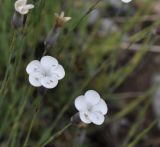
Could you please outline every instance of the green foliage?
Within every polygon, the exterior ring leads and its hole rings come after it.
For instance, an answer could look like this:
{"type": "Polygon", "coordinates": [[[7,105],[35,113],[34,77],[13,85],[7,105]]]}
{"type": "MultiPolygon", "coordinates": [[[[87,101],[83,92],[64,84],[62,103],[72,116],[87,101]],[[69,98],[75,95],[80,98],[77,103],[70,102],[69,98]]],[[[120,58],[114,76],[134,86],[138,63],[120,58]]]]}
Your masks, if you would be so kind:
{"type": "MultiPolygon", "coordinates": [[[[3,1],[0,1],[0,12],[1,16],[0,29],[0,106],[0,145],[5,147],[9,146],[13,147],[28,146],[34,146],[39,147],[54,134],[55,131],[60,129],[65,123],[69,121],[71,115],[75,113],[73,109],[74,105],[74,98],[84,92],[84,90],[93,88],[102,93],[103,97],[106,97],[108,106],[112,103],[119,105],[118,95],[115,99],[111,96],[119,86],[121,86],[126,80],[135,70],[155,40],[150,33],[154,27],[159,25],[159,21],[155,22],[152,26],[145,28],[128,38],[132,44],[143,39],[141,46],[133,55],[128,62],[121,66],[118,66],[118,59],[121,52],[121,45],[124,34],[131,30],[143,17],[143,15],[149,13],[149,7],[151,2],[146,2],[146,5],[132,17],[127,17],[127,21],[121,25],[118,32],[109,32],[104,38],[97,38],[96,33],[100,24],[98,21],[95,25],[92,33],[87,33],[87,19],[92,7],[102,7],[100,3],[95,5],[91,2],[80,2],[77,4],[72,0],[65,1],[61,0],[43,0],[31,1],[35,4],[35,8],[29,13],[23,33],[14,29],[10,24],[14,11],[14,1],[7,0],[3,1]],[[68,22],[65,26],[57,43],[53,48],[47,51],[47,54],[56,57],[64,67],[66,72],[66,76],[55,89],[47,91],[46,95],[43,97],[39,97],[36,95],[37,89],[31,86],[28,81],[28,76],[25,71],[26,65],[32,60],[41,58],[35,54],[43,51],[38,45],[45,37],[53,26],[55,20],[54,15],[55,12],[60,12],[62,8],[62,4],[64,5],[66,14],[72,17],[72,21],[68,22]],[[74,33],[75,26],[79,33],[74,33]],[[37,110],[37,105],[39,106],[37,110]]],[[[116,121],[133,112],[136,107],[145,100],[146,95],[139,98],[135,98],[130,104],[126,103],[126,109],[122,107],[119,113],[115,113],[107,123],[116,121]]],[[[130,147],[134,146],[153,126],[156,123],[154,122],[142,132],[135,139],[129,146],[130,147]]],[[[139,123],[140,123],[138,118],[131,129],[133,132],[129,133],[129,137],[134,136],[134,131],[139,123]]],[[[141,108],[141,112],[139,117],[145,117],[147,106],[145,109],[141,108]]]]}

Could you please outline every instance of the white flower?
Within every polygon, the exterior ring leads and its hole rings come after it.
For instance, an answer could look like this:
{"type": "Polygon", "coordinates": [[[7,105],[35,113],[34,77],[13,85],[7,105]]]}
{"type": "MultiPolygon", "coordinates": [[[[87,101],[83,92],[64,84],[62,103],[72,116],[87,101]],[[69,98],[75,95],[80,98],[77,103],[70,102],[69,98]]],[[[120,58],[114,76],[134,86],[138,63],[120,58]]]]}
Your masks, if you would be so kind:
{"type": "Polygon", "coordinates": [[[31,61],[28,65],[26,69],[26,70],[29,75],[29,81],[31,85],[37,87],[44,86],[46,88],[50,89],[56,87],[58,83],[58,80],[62,80],[60,79],[64,78],[65,74],[64,68],[59,64],[58,63],[57,59],[54,58],[50,56],[43,56],[40,61],[36,60],[31,61]]]}
{"type": "Polygon", "coordinates": [[[88,90],[84,95],[78,96],[75,100],[75,106],[78,111],[79,111],[79,115],[82,122],[87,123],[87,124],[92,122],[93,123],[97,125],[101,125],[104,121],[105,119],[104,115],[107,113],[108,109],[108,108],[105,102],[96,91],[92,90],[88,90]]]}
{"type": "Polygon", "coordinates": [[[15,3],[15,10],[19,13],[23,15],[27,14],[29,11],[29,10],[34,8],[34,5],[32,4],[27,4],[27,0],[17,0],[15,3]]]}

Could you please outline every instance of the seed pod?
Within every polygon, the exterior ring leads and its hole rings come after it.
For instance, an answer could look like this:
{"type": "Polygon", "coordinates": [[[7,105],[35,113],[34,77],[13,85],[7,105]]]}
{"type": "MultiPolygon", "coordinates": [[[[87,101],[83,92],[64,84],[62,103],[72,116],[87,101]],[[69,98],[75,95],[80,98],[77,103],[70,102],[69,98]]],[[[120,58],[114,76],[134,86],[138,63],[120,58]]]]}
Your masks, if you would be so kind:
{"type": "Polygon", "coordinates": [[[48,34],[44,42],[44,43],[46,49],[50,48],[55,45],[60,35],[60,28],[54,27],[48,34]]]}
{"type": "Polygon", "coordinates": [[[64,24],[70,20],[71,20],[71,17],[66,17],[64,16],[64,12],[61,12],[60,15],[56,13],[55,12],[56,21],[54,26],[50,32],[48,34],[44,42],[45,48],[46,49],[51,48],[57,41],[60,35],[60,31],[64,25],[64,24]]]}
{"type": "Polygon", "coordinates": [[[15,12],[12,19],[12,24],[15,29],[20,29],[24,27],[26,20],[27,17],[28,16],[24,15],[19,14],[21,13],[15,12]]]}

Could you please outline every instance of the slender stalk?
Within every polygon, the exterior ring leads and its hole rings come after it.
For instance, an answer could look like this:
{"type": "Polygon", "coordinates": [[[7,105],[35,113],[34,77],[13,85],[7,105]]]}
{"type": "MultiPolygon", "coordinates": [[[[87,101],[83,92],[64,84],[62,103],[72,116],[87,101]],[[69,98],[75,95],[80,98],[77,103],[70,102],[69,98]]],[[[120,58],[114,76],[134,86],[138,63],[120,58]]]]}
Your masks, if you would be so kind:
{"type": "Polygon", "coordinates": [[[138,142],[150,131],[151,131],[151,129],[155,126],[158,121],[158,119],[157,119],[153,121],[148,125],[148,127],[144,129],[144,130],[140,132],[134,140],[134,141],[127,145],[129,146],[126,147],[135,147],[138,142]]]}
{"type": "Polygon", "coordinates": [[[142,107],[142,111],[141,109],[137,117],[137,120],[132,126],[128,133],[128,134],[124,140],[124,141],[121,147],[126,147],[129,141],[134,136],[136,136],[137,131],[139,127],[142,123],[144,120],[144,118],[150,105],[151,105],[151,100],[153,99],[149,99],[146,103],[144,107],[143,109],[142,107]]]}
{"type": "Polygon", "coordinates": [[[13,32],[13,34],[10,47],[9,48],[10,53],[9,58],[7,64],[7,68],[4,79],[2,82],[0,90],[0,94],[1,94],[5,87],[9,73],[10,68],[10,64],[14,50],[15,37],[16,33],[17,32],[13,32]]]}
{"type": "Polygon", "coordinates": [[[9,136],[8,142],[8,146],[13,147],[14,147],[16,143],[17,133],[18,135],[18,130],[20,122],[20,119],[23,113],[29,97],[27,96],[31,94],[31,89],[29,88],[27,92],[23,102],[22,101],[22,105],[20,105],[18,113],[14,121],[14,123],[12,129],[9,131],[11,132],[9,136]]]}
{"type": "Polygon", "coordinates": [[[42,94],[40,91],[41,90],[39,87],[38,92],[38,98],[36,104],[36,110],[31,121],[28,132],[26,138],[22,147],[24,147],[28,146],[28,143],[29,139],[33,126],[34,123],[36,118],[41,106],[42,98],[45,96],[46,92],[45,94],[46,90],[45,91],[44,90],[42,94]]]}
{"type": "Polygon", "coordinates": [[[54,140],[62,134],[65,130],[69,128],[72,124],[70,121],[66,126],[56,133],[51,136],[47,141],[43,143],[40,147],[44,147],[49,143],[54,140]]]}
{"type": "Polygon", "coordinates": [[[34,114],[33,118],[32,118],[28,132],[24,143],[23,146],[23,147],[27,147],[28,145],[28,141],[32,130],[35,119],[37,115],[37,111],[38,112],[37,110],[34,114]]]}
{"type": "Polygon", "coordinates": [[[94,8],[103,0],[97,0],[88,10],[80,19],[77,24],[73,27],[73,31],[74,30],[80,25],[83,20],[83,18],[84,20],[86,16],[87,18],[88,13],[89,15],[91,11],[95,9],[94,8]]]}
{"type": "Polygon", "coordinates": [[[121,110],[121,111],[117,113],[111,117],[110,118],[106,123],[109,124],[110,123],[111,125],[111,123],[116,121],[125,116],[131,112],[132,112],[135,107],[136,107],[145,100],[147,100],[148,97],[146,96],[150,96],[153,95],[155,88],[154,86],[153,88],[152,88],[148,91],[139,97],[138,98],[138,99],[131,102],[130,102],[126,108],[121,110]]]}

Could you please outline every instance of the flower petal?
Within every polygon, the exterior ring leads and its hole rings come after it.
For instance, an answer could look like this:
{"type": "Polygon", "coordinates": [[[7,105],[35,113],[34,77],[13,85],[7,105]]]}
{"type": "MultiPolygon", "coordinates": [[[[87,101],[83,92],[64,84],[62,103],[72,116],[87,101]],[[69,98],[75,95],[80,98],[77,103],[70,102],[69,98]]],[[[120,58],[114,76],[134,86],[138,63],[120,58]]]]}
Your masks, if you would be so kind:
{"type": "Polygon", "coordinates": [[[97,112],[99,112],[103,114],[104,115],[107,113],[108,109],[106,102],[102,99],[99,99],[101,100],[97,103],[99,104],[94,105],[92,109],[92,111],[97,112]]]}
{"type": "Polygon", "coordinates": [[[53,77],[45,77],[41,79],[41,82],[44,87],[50,89],[55,88],[57,86],[58,82],[57,78],[52,76],[53,77]]]}
{"type": "Polygon", "coordinates": [[[60,18],[64,18],[64,13],[63,10],[60,14],[60,18]]]}
{"type": "Polygon", "coordinates": [[[64,17],[64,22],[67,22],[73,18],[70,17],[64,17]]]}
{"type": "Polygon", "coordinates": [[[99,113],[95,112],[90,112],[89,114],[88,112],[88,117],[90,121],[97,125],[101,125],[104,121],[105,119],[103,115],[99,113]]]}
{"type": "Polygon", "coordinates": [[[54,68],[55,69],[51,69],[51,73],[53,73],[57,78],[59,80],[63,79],[65,75],[65,71],[63,67],[60,65],[58,65],[56,69],[54,68]]]}
{"type": "Polygon", "coordinates": [[[27,9],[33,9],[34,7],[34,5],[32,4],[28,4],[24,7],[27,9]]]}
{"type": "Polygon", "coordinates": [[[30,10],[23,7],[22,8],[19,12],[20,14],[24,15],[28,13],[29,11],[30,10]]]}
{"type": "Polygon", "coordinates": [[[42,70],[40,63],[38,60],[34,60],[32,61],[27,65],[26,70],[28,74],[30,74],[34,72],[41,72],[42,70]]]}
{"type": "Polygon", "coordinates": [[[88,103],[92,105],[94,105],[98,103],[100,99],[100,96],[96,91],[92,90],[88,90],[85,94],[85,98],[88,103]]]}
{"type": "Polygon", "coordinates": [[[24,6],[27,2],[27,0],[17,0],[14,5],[15,5],[15,9],[20,8],[18,7],[24,6]]]}
{"type": "Polygon", "coordinates": [[[91,122],[88,117],[88,115],[84,112],[80,112],[79,114],[81,121],[87,124],[91,123],[91,122]]]}
{"type": "Polygon", "coordinates": [[[29,77],[29,81],[31,85],[35,87],[39,87],[42,86],[41,81],[41,80],[43,76],[39,73],[34,73],[36,74],[30,74],[29,77]]]}
{"type": "Polygon", "coordinates": [[[84,96],[78,96],[75,100],[75,106],[78,111],[83,111],[87,110],[87,106],[84,96]]]}
{"type": "Polygon", "coordinates": [[[46,70],[50,70],[50,68],[56,68],[58,66],[58,62],[56,58],[49,56],[45,56],[41,58],[40,62],[44,69],[46,70]]]}
{"type": "Polygon", "coordinates": [[[27,14],[29,11],[29,10],[34,8],[34,5],[30,4],[26,4],[28,5],[25,5],[20,8],[19,9],[19,13],[23,15],[27,14]]]}

